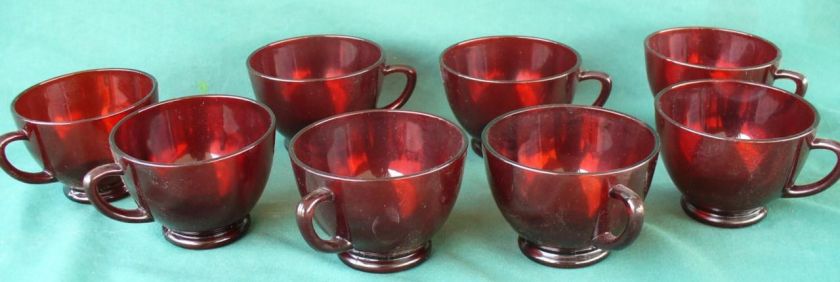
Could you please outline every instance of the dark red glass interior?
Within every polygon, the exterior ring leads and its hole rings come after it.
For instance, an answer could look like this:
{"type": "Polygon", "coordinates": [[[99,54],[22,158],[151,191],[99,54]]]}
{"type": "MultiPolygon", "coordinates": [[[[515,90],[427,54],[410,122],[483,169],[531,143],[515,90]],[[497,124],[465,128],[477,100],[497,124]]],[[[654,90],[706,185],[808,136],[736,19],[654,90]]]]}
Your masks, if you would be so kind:
{"type": "Polygon", "coordinates": [[[769,42],[757,37],[736,32],[716,29],[694,28],[668,30],[652,35],[648,40],[648,47],[657,53],[670,59],[681,62],[709,67],[722,68],[735,68],[757,66],[769,63],[778,57],[778,50],[769,42]]]}
{"type": "Polygon", "coordinates": [[[458,44],[445,51],[442,57],[442,63],[447,67],[463,75],[486,80],[518,81],[539,79],[561,74],[573,68],[577,63],[578,57],[572,49],[554,42],[531,38],[513,37],[491,37],[472,40],[458,44]]]}
{"type": "Polygon", "coordinates": [[[657,105],[662,114],[684,127],[718,137],[742,139],[765,139],[789,137],[805,132],[816,123],[816,112],[805,102],[792,94],[776,89],[753,84],[740,83],[733,81],[708,81],[685,85],[669,90],[658,97],[657,105]]]}
{"type": "Polygon", "coordinates": [[[249,64],[253,70],[268,76],[291,80],[334,78],[358,72],[374,65],[380,60],[382,55],[380,50],[374,43],[360,39],[340,36],[311,36],[307,37],[291,39],[274,43],[255,52],[249,60],[249,64]]]}
{"type": "Polygon", "coordinates": [[[371,111],[328,120],[299,133],[294,142],[292,151],[300,162],[317,170],[340,176],[364,179],[372,179],[403,176],[418,173],[441,165],[454,159],[464,147],[464,137],[458,128],[438,118],[414,113],[381,111],[371,111]]]}
{"type": "Polygon", "coordinates": [[[237,152],[254,143],[267,134],[271,134],[271,116],[265,109],[247,100],[239,98],[211,96],[197,96],[163,103],[143,110],[135,115],[129,117],[115,129],[114,138],[115,145],[125,154],[144,161],[168,164],[182,164],[219,158],[237,152]]]}
{"type": "Polygon", "coordinates": [[[45,122],[68,122],[110,115],[127,109],[149,95],[154,87],[154,80],[149,76],[139,72],[124,70],[97,70],[95,71],[81,72],[51,80],[32,87],[21,94],[14,103],[14,111],[22,117],[29,120],[45,122]]]}
{"type": "Polygon", "coordinates": [[[597,109],[571,106],[569,107],[550,107],[517,113],[499,120],[488,128],[485,136],[487,144],[502,156],[515,162],[532,168],[556,172],[581,173],[591,173],[608,171],[628,167],[641,162],[647,158],[655,151],[656,139],[652,130],[640,122],[621,115],[597,109]]]}

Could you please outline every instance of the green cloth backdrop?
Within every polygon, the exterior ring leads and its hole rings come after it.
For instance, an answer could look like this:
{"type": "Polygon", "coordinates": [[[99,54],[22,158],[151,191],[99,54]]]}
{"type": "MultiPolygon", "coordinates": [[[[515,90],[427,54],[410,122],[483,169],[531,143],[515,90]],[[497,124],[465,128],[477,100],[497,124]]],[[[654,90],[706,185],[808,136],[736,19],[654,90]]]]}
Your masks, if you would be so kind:
{"type": "MultiPolygon", "coordinates": [[[[581,53],[584,68],[610,73],[615,85],[606,107],[631,114],[653,124],[653,100],[646,80],[642,41],[649,33],[664,28],[694,25],[717,26],[755,33],[776,43],[783,51],[782,67],[807,74],[810,85],[806,98],[814,104],[822,116],[817,136],[840,139],[840,1],[795,1],[391,1],[1,1],[0,10],[0,131],[16,130],[8,105],[21,90],[48,78],[83,69],[106,67],[138,68],[157,77],[161,100],[204,93],[229,93],[253,98],[244,60],[255,48],[279,39],[308,34],[346,34],[370,39],[382,45],[389,63],[413,65],[420,76],[416,90],[405,109],[429,112],[455,121],[445,97],[438,69],[439,53],[450,44],[474,37],[503,34],[538,36],[566,43],[581,53]]],[[[108,219],[90,206],[72,203],[61,194],[61,184],[27,185],[0,174],[0,281],[36,281],[281,280],[379,281],[384,280],[431,281],[516,280],[686,280],[840,280],[840,186],[804,199],[780,199],[769,205],[769,216],[757,225],[742,229],[719,229],[697,223],[685,216],[679,205],[679,195],[660,161],[646,204],[645,226],[636,243],[589,268],[570,270],[547,268],[525,258],[516,246],[516,234],[499,213],[488,188],[483,161],[470,152],[459,199],[448,221],[433,239],[433,255],[427,262],[409,271],[385,275],[363,273],[344,266],[335,255],[316,252],[305,243],[298,232],[293,213],[299,199],[286,150],[278,143],[270,182],[252,214],[253,224],[249,234],[238,242],[219,249],[195,251],[178,248],[163,240],[159,223],[129,224],[108,219]]],[[[824,175],[836,161],[826,150],[813,152],[797,182],[810,182],[824,175]]],[[[22,144],[17,142],[7,148],[10,160],[33,171],[38,168],[22,144]]],[[[575,103],[587,104],[593,101],[598,85],[588,81],[580,86],[575,103]]],[[[404,82],[397,75],[387,81],[382,104],[394,98],[404,82]]],[[[779,81],[778,86],[791,90],[790,81],[779,81]]],[[[134,205],[131,199],[118,202],[122,206],[134,205]]]]}

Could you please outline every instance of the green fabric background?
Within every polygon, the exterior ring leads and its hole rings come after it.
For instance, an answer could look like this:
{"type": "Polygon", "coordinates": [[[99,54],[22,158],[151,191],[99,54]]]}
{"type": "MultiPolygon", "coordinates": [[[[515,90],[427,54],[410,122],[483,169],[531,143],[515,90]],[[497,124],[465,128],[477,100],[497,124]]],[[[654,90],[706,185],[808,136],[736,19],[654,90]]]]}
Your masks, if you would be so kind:
{"type": "MultiPolygon", "coordinates": [[[[614,88],[607,106],[653,123],[652,99],[645,76],[642,39],[653,31],[674,26],[705,25],[725,27],[757,34],[775,42],[784,52],[782,67],[806,73],[811,84],[807,96],[823,116],[817,136],[840,139],[840,85],[837,78],[840,73],[840,1],[762,1],[573,1],[414,1],[191,1],[1,1],[0,12],[0,131],[15,130],[8,106],[18,93],[37,82],[68,72],[98,67],[125,67],[143,70],[158,78],[161,100],[202,93],[226,93],[253,97],[244,62],[251,51],[271,41],[299,35],[329,33],[353,35],[375,40],[385,49],[388,63],[412,65],[418,69],[419,83],[406,109],[429,112],[453,120],[438,71],[438,56],[445,47],[462,40],[485,35],[512,34],[539,36],[563,42],[580,51],[585,69],[605,71],[613,77],[614,88]]],[[[434,253],[429,261],[412,270],[388,275],[367,274],[346,268],[335,255],[316,252],[305,244],[296,228],[294,213],[298,198],[286,151],[278,141],[275,162],[269,185],[252,214],[254,223],[249,234],[234,244],[215,250],[193,251],[174,247],[162,238],[159,223],[127,224],[108,219],[90,206],[70,202],[62,195],[60,184],[32,185],[20,183],[0,172],[0,280],[56,281],[119,280],[135,281],[180,280],[428,280],[630,280],[840,280],[840,186],[810,198],[778,200],[769,205],[770,215],[758,225],[736,230],[712,228],[690,220],[679,207],[679,196],[660,161],[647,202],[645,227],[635,244],[594,266],[575,270],[553,269],[531,262],[518,251],[515,233],[503,219],[490,196],[482,160],[469,153],[460,197],[447,223],[433,239],[434,253]]],[[[836,161],[829,152],[814,151],[797,182],[811,182],[825,174],[836,161]]],[[[37,167],[21,143],[8,146],[9,158],[16,164],[34,171],[37,167]]],[[[586,81],[579,89],[576,103],[591,103],[598,84],[586,81]]],[[[396,97],[402,78],[388,78],[382,104],[396,97]]],[[[790,90],[793,84],[785,80],[776,84],[790,90]]],[[[122,200],[120,206],[133,206],[132,200],[122,200]]]]}

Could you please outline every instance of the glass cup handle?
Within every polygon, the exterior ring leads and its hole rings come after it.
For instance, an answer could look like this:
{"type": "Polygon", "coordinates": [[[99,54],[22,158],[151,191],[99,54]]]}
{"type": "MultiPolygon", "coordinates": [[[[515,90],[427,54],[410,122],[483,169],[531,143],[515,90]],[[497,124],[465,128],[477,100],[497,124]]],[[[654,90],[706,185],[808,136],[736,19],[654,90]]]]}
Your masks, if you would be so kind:
{"type": "Polygon", "coordinates": [[[599,248],[607,250],[614,250],[621,249],[630,245],[638,236],[642,228],[644,219],[644,208],[643,199],[635,192],[629,188],[620,184],[610,187],[609,197],[613,199],[621,200],[625,206],[627,215],[629,219],[624,231],[618,236],[614,235],[609,229],[609,224],[605,220],[603,223],[599,217],[594,240],[594,245],[599,248]],[[597,229],[603,229],[603,232],[597,229]]]}
{"type": "Polygon", "coordinates": [[[773,80],[780,79],[787,79],[792,80],[795,84],[795,94],[799,96],[804,97],[807,89],[808,84],[805,75],[798,72],[787,70],[782,69],[778,69],[773,72],[773,80]]]}
{"type": "Polygon", "coordinates": [[[28,141],[29,138],[25,131],[8,132],[0,137],[0,167],[10,176],[22,182],[33,184],[39,184],[55,182],[58,180],[50,173],[46,170],[36,173],[26,172],[17,168],[11,163],[6,155],[6,146],[12,142],[22,140],[28,141]]]}
{"type": "Polygon", "coordinates": [[[601,83],[601,90],[596,100],[592,104],[593,106],[602,107],[606,103],[609,96],[611,92],[612,84],[611,79],[609,75],[603,72],[595,71],[581,71],[578,76],[578,81],[591,80],[596,80],[601,83]]]}
{"type": "Polygon", "coordinates": [[[403,91],[398,98],[383,108],[393,110],[398,109],[405,105],[409,99],[412,94],[415,87],[417,78],[415,69],[409,66],[403,65],[386,65],[382,70],[385,76],[394,73],[403,73],[406,77],[406,84],[403,91]]]}
{"type": "Polygon", "coordinates": [[[793,185],[783,190],[783,197],[788,198],[803,197],[813,195],[821,192],[830,187],[840,179],[840,143],[833,140],[819,138],[815,138],[809,143],[810,149],[824,149],[833,152],[838,159],[833,168],[825,177],[813,183],[802,185],[793,185]]]}
{"type": "Polygon", "coordinates": [[[333,253],[342,252],[351,249],[352,245],[349,241],[337,235],[328,240],[321,239],[316,232],[313,224],[314,214],[317,206],[323,202],[330,202],[334,201],[334,195],[332,191],[326,188],[319,188],[305,196],[298,205],[296,217],[298,226],[302,236],[311,247],[319,251],[333,253]]]}
{"type": "Polygon", "coordinates": [[[124,222],[131,223],[140,223],[153,221],[151,214],[140,205],[138,203],[138,208],[133,210],[128,210],[119,208],[112,205],[100,195],[99,189],[97,189],[100,180],[105,177],[123,175],[124,171],[117,163],[109,163],[97,167],[88,172],[83,178],[83,185],[85,190],[92,205],[103,214],[113,219],[124,222]]]}

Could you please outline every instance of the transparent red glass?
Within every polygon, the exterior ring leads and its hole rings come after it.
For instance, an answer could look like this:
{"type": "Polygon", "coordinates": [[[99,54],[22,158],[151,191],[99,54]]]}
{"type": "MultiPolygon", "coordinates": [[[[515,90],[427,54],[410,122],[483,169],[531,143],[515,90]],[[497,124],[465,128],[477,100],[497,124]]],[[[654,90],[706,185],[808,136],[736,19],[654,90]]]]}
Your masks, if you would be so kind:
{"type": "Polygon", "coordinates": [[[577,52],[568,46],[551,40],[530,37],[510,36],[493,36],[468,40],[456,44],[444,50],[440,58],[440,67],[449,104],[459,122],[472,137],[471,145],[476,154],[481,155],[481,133],[487,123],[494,118],[504,113],[524,107],[545,104],[567,104],[572,102],[576,86],[579,81],[594,79],[600,82],[602,87],[594,105],[603,106],[606,102],[611,90],[611,80],[607,74],[594,71],[584,71],[580,70],[581,60],[577,52]]]}
{"type": "Polygon", "coordinates": [[[826,177],[814,183],[806,185],[794,185],[797,176],[811,149],[826,149],[840,156],[840,144],[834,141],[814,137],[819,118],[815,109],[802,98],[780,89],[752,82],[725,80],[702,80],[678,84],[664,89],[656,98],[656,122],[663,145],[663,159],[674,183],[683,195],[683,209],[695,219],[706,224],[723,227],[740,227],[755,224],[766,216],[767,210],[764,206],[770,201],[780,197],[800,197],[816,194],[828,188],[840,178],[840,164],[836,165],[826,177]]]}
{"type": "MultiPolygon", "coordinates": [[[[140,108],[157,102],[157,83],[151,75],[140,71],[127,69],[94,69],[67,74],[41,82],[25,90],[12,103],[12,113],[19,130],[0,136],[0,167],[10,176],[22,182],[37,184],[59,181],[64,185],[64,193],[71,200],[82,203],[88,203],[88,198],[82,186],[82,178],[87,171],[99,165],[114,162],[108,146],[108,136],[113,126],[126,115],[140,108]],[[26,147],[44,171],[34,173],[23,171],[12,165],[5,152],[7,144],[20,140],[25,141],[26,147]]],[[[118,178],[111,178],[103,181],[99,188],[105,200],[116,200],[127,196],[126,188],[118,178]]]]}
{"type": "Polygon", "coordinates": [[[274,117],[268,107],[246,98],[222,95],[201,95],[170,100],[140,110],[128,116],[116,125],[110,137],[111,150],[117,162],[102,165],[91,170],[84,178],[84,186],[90,194],[91,203],[102,213],[116,220],[132,223],[156,221],[162,223],[165,239],[178,246],[191,249],[213,248],[231,243],[245,235],[250,221],[249,213],[258,200],[266,184],[271,168],[274,150],[275,128],[274,117]],[[121,209],[110,204],[93,188],[107,176],[122,176],[138,208],[131,210],[121,209]]]}
{"type": "Polygon", "coordinates": [[[644,217],[644,199],[649,189],[656,165],[659,146],[654,130],[641,121],[624,114],[596,107],[567,105],[543,105],[518,110],[501,116],[491,121],[483,132],[484,152],[488,180],[495,200],[504,217],[519,235],[519,246],[524,255],[537,262],[548,266],[566,268],[584,267],[601,261],[613,250],[624,248],[632,243],[640,233],[644,217]]]}
{"type": "Polygon", "coordinates": [[[463,132],[455,125],[439,117],[417,112],[382,110],[368,110],[332,117],[318,122],[300,131],[290,142],[290,156],[300,192],[303,198],[298,206],[297,219],[301,234],[311,247],[322,252],[340,253],[339,258],[350,267],[367,272],[394,272],[417,266],[429,257],[431,245],[430,238],[444,223],[453,207],[459,191],[467,145],[463,132]],[[325,240],[318,237],[313,226],[313,217],[332,238],[325,240]]]}
{"type": "Polygon", "coordinates": [[[386,65],[383,50],[375,43],[368,40],[349,36],[331,35],[313,35],[286,39],[269,44],[254,51],[248,59],[248,67],[251,81],[257,100],[266,104],[273,110],[277,118],[277,130],[288,139],[304,127],[318,120],[341,113],[375,108],[382,84],[384,76],[394,73],[401,73],[407,77],[406,85],[401,95],[394,101],[383,108],[390,109],[397,109],[402,107],[410,97],[416,84],[416,72],[412,67],[400,65],[386,65]]]}
{"type": "Polygon", "coordinates": [[[648,80],[654,96],[666,87],[681,82],[702,79],[729,79],[749,81],[771,85],[774,80],[783,78],[792,80],[796,85],[795,93],[803,97],[807,89],[807,81],[805,76],[797,72],[780,69],[781,52],[773,43],[758,36],[738,31],[707,27],[683,27],[661,30],[650,35],[644,40],[648,80]]]}

